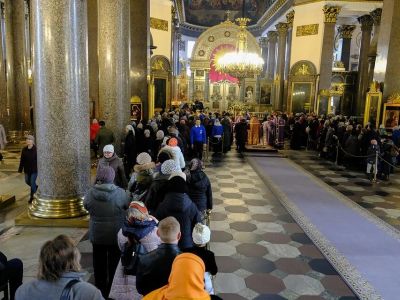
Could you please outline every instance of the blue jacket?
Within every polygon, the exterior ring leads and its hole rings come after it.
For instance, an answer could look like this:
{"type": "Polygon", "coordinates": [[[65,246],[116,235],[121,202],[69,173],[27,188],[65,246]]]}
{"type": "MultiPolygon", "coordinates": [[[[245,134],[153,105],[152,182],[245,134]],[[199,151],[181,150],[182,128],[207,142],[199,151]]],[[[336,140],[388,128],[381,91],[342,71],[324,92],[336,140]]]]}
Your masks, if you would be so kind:
{"type": "Polygon", "coordinates": [[[224,130],[222,125],[216,126],[215,124],[212,128],[212,131],[211,136],[213,137],[217,135],[222,136],[223,134],[223,132],[224,130]]]}
{"type": "Polygon", "coordinates": [[[201,142],[204,144],[206,144],[206,131],[203,125],[200,125],[198,128],[196,125],[192,127],[190,133],[190,138],[191,144],[194,144],[194,142],[201,142]]]}

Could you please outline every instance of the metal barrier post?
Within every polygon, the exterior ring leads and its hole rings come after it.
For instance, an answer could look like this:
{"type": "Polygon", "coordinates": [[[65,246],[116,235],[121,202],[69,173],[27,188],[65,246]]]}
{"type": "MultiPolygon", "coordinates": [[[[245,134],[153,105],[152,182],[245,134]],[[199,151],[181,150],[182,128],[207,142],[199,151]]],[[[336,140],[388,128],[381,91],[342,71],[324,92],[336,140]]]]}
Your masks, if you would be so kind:
{"type": "Polygon", "coordinates": [[[338,167],[338,163],[339,151],[339,140],[337,140],[336,147],[336,153],[335,166],[338,167]]]}
{"type": "Polygon", "coordinates": [[[378,151],[376,151],[375,158],[374,174],[374,178],[373,181],[376,182],[377,182],[377,177],[378,161],[378,151]]]}

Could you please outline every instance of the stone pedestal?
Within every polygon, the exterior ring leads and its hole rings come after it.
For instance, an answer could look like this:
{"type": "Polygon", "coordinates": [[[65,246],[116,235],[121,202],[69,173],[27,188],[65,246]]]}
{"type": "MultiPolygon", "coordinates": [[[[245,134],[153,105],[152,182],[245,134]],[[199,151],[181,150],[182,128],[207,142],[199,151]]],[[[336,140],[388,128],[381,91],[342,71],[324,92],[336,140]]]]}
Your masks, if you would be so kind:
{"type": "Polygon", "coordinates": [[[351,44],[352,36],[353,32],[356,27],[355,25],[343,25],[338,28],[339,35],[342,40],[342,45],[341,60],[343,63],[345,67],[346,71],[350,71],[350,67],[349,62],[350,64],[351,44]]]}
{"type": "Polygon", "coordinates": [[[38,161],[39,189],[32,204],[29,208],[30,214],[36,217],[49,218],[63,218],[80,216],[86,214],[82,203],[82,199],[89,187],[90,173],[89,122],[87,50],[87,10],[86,1],[76,0],[33,0],[31,4],[32,10],[32,35],[34,47],[33,58],[33,82],[36,104],[35,116],[36,130],[36,138],[38,161]]]}
{"type": "Polygon", "coordinates": [[[266,74],[266,78],[272,81],[274,78],[276,66],[276,49],[278,33],[275,31],[271,31],[267,33],[268,51],[267,67],[266,74]]]}
{"type": "MultiPolygon", "coordinates": [[[[129,20],[130,8],[130,0],[98,0],[98,31],[99,71],[99,92],[100,118],[104,120],[107,127],[113,131],[116,138],[114,146],[118,155],[121,155],[121,142],[125,134],[125,126],[128,124],[130,116],[129,75],[130,24],[129,20]]],[[[144,48],[143,37],[140,37],[141,47],[144,48]]]]}
{"type": "Polygon", "coordinates": [[[150,56],[149,23],[149,12],[150,14],[149,0],[130,0],[130,29],[131,33],[130,46],[130,93],[129,98],[137,96],[141,99],[142,103],[143,116],[146,118],[149,114],[148,92],[147,83],[149,73],[149,69],[150,64],[149,60],[150,56]]]}
{"type": "Polygon", "coordinates": [[[381,82],[384,82],[384,87],[383,96],[384,100],[394,93],[399,92],[400,82],[400,77],[399,73],[400,67],[400,36],[399,32],[400,24],[400,19],[397,14],[400,10],[400,1],[396,0],[385,0],[383,5],[378,46],[378,55],[375,67],[374,76],[374,80],[381,82]]]}
{"type": "Polygon", "coordinates": [[[283,109],[284,82],[285,63],[286,49],[288,27],[288,23],[278,23],[276,26],[278,33],[278,53],[276,73],[276,78],[279,82],[277,86],[277,98],[275,102],[274,109],[281,110],[283,109]]]}
{"type": "Polygon", "coordinates": [[[364,112],[366,91],[368,87],[368,56],[371,38],[371,34],[373,23],[373,18],[369,15],[365,15],[358,18],[358,19],[361,24],[362,35],[361,42],[359,60],[357,87],[356,110],[356,115],[362,115],[364,112]]]}

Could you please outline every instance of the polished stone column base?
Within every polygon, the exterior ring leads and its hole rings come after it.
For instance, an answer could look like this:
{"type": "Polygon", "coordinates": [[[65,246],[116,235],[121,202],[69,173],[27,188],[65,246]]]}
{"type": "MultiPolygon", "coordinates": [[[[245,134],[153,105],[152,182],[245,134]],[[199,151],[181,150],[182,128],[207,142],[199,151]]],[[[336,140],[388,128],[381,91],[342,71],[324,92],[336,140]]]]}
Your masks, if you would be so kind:
{"type": "Polygon", "coordinates": [[[36,193],[34,199],[29,207],[29,214],[35,217],[44,218],[54,219],[67,218],[72,218],[87,215],[88,213],[83,206],[83,197],[67,199],[44,199],[40,198],[36,193]]]}

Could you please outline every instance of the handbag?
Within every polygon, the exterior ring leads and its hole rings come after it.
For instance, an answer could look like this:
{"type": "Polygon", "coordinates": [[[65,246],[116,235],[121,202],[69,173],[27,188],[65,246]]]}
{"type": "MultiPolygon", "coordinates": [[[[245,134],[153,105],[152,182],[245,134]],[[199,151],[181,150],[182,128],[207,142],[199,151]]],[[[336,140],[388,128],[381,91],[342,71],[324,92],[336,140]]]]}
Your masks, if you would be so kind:
{"type": "Polygon", "coordinates": [[[141,255],[146,254],[146,250],[142,244],[136,241],[132,244],[126,242],[123,248],[123,250],[121,254],[121,263],[124,268],[124,274],[127,275],[136,275],[140,257],[141,255]]]}
{"type": "Polygon", "coordinates": [[[69,281],[64,288],[61,294],[60,300],[70,300],[69,297],[71,289],[76,283],[80,282],[81,281],[77,279],[73,279],[69,281]]]}

